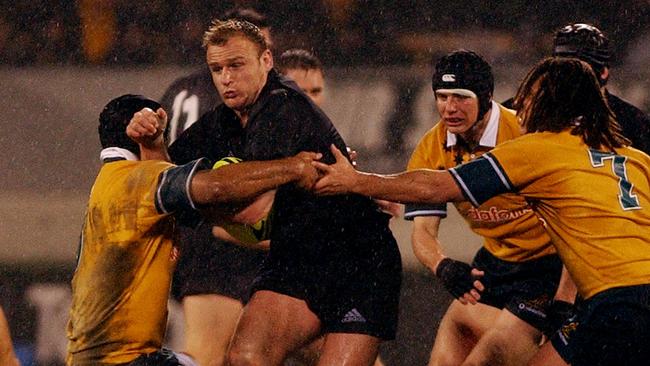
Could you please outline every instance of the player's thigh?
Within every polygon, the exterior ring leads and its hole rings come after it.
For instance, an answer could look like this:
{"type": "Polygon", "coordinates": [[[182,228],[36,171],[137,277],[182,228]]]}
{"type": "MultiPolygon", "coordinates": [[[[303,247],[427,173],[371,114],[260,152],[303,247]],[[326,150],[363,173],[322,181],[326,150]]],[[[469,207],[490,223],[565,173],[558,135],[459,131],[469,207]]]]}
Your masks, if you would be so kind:
{"type": "Polygon", "coordinates": [[[499,313],[495,320],[488,330],[482,336],[465,361],[464,365],[510,365],[514,366],[525,365],[539,349],[539,344],[541,340],[541,332],[534,327],[504,308],[499,313]]]}
{"type": "Polygon", "coordinates": [[[199,295],[186,296],[183,300],[183,306],[185,325],[185,351],[197,359],[201,365],[221,364],[241,313],[243,306],[240,301],[224,296],[213,294],[203,294],[199,295]]]}
{"type": "Polygon", "coordinates": [[[499,314],[501,310],[485,304],[468,305],[464,305],[455,299],[449,307],[442,320],[439,326],[432,351],[429,365],[434,366],[459,365],[469,354],[480,338],[492,325],[499,314]]]}
{"type": "Polygon", "coordinates": [[[256,292],[244,309],[232,341],[230,353],[232,357],[254,357],[269,361],[269,364],[274,364],[279,358],[280,362],[288,354],[317,336],[320,329],[320,321],[303,300],[295,298],[272,291],[262,290],[256,292]]]}
{"type": "Polygon", "coordinates": [[[378,350],[380,339],[366,334],[342,333],[330,333],[325,336],[325,342],[323,345],[320,358],[318,364],[320,366],[365,366],[374,365],[377,358],[378,350]]]}

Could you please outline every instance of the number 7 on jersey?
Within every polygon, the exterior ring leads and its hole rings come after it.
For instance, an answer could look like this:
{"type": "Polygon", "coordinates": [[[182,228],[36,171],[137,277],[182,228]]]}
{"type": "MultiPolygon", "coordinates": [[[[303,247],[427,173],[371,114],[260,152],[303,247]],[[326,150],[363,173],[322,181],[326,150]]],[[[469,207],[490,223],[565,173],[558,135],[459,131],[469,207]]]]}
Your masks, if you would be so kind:
{"type": "Polygon", "coordinates": [[[592,166],[595,168],[600,168],[605,166],[605,160],[612,160],[612,171],[619,179],[619,202],[623,210],[641,209],[638,198],[632,191],[634,186],[628,179],[626,165],[627,157],[609,152],[604,152],[592,149],[589,149],[589,154],[592,166]]]}

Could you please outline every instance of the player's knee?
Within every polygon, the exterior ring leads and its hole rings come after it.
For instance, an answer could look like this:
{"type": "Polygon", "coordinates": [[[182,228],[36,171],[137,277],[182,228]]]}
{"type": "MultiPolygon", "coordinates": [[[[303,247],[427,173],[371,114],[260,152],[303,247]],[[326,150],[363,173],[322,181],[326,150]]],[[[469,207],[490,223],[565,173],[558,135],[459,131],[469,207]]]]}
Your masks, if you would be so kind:
{"type": "Polygon", "coordinates": [[[487,334],[477,345],[462,364],[462,366],[503,365],[507,365],[522,364],[520,363],[512,363],[522,357],[520,356],[515,356],[521,351],[518,349],[514,349],[511,347],[512,343],[508,338],[500,334],[495,334],[493,332],[487,334]]]}

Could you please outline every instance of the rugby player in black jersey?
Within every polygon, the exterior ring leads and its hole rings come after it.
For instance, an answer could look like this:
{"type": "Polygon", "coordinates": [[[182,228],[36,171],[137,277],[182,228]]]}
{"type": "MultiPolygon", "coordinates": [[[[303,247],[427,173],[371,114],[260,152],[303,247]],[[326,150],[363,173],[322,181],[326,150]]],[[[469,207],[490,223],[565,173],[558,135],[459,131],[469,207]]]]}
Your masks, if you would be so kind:
{"type": "MultiPolygon", "coordinates": [[[[389,216],[380,212],[373,200],[356,195],[347,195],[323,198],[288,186],[278,188],[275,200],[270,253],[253,286],[253,296],[245,308],[232,342],[228,358],[230,364],[280,364],[289,353],[320,334],[326,334],[319,364],[346,365],[368,365],[375,361],[380,341],[394,338],[397,321],[397,309],[401,279],[401,262],[397,245],[388,227],[389,216]]],[[[169,149],[178,162],[200,155],[215,159],[230,155],[247,160],[266,160],[306,150],[325,153],[324,161],[334,162],[328,147],[331,143],[344,149],[345,143],[327,117],[311,101],[307,96],[275,72],[270,51],[258,28],[246,21],[216,21],[205,35],[206,56],[213,80],[224,102],[190,127],[169,149]]]]}
{"type": "MultiPolygon", "coordinates": [[[[184,317],[184,351],[192,355],[201,365],[212,366],[223,365],[227,348],[244,305],[248,301],[250,285],[266,255],[266,251],[248,247],[243,247],[226,242],[225,231],[207,224],[201,224],[196,228],[180,227],[180,239],[182,246],[181,255],[174,274],[172,289],[172,296],[182,304],[184,317]]],[[[220,105],[222,101],[212,81],[210,69],[204,64],[195,71],[174,81],[163,94],[161,104],[168,113],[169,121],[167,140],[170,145],[187,128],[199,119],[202,115],[220,105]]],[[[245,20],[258,26],[270,46],[272,41],[268,19],[262,14],[250,8],[236,8],[224,13],[223,18],[245,20]]]]}

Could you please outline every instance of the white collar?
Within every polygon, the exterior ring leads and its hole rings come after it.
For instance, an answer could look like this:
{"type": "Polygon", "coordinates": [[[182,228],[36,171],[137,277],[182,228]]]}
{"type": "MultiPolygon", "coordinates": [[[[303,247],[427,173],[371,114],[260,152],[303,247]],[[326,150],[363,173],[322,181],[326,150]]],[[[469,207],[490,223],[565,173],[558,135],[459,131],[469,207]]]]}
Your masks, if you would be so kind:
{"type": "Polygon", "coordinates": [[[116,158],[121,158],[126,160],[135,161],[140,161],[139,157],[129,150],[117,147],[109,147],[102,150],[100,154],[100,160],[103,161],[107,159],[116,158]]]}
{"type": "MultiPolygon", "coordinates": [[[[498,129],[499,125],[500,113],[500,109],[497,103],[491,100],[491,114],[489,120],[481,138],[479,142],[479,146],[491,147],[495,147],[497,142],[498,129]]],[[[457,142],[457,138],[456,134],[447,131],[447,141],[446,146],[449,147],[455,146],[457,142]]]]}

